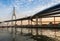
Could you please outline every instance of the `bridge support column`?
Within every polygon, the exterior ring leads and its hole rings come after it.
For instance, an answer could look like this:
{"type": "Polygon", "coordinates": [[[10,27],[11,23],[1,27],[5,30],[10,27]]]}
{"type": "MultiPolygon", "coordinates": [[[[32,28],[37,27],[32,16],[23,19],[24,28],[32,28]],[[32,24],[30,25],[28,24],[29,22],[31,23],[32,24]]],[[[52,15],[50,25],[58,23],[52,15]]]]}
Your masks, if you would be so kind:
{"type": "Polygon", "coordinates": [[[36,17],[36,35],[38,35],[38,26],[37,28],[38,22],[38,17],[36,17]]]}
{"type": "Polygon", "coordinates": [[[11,34],[13,34],[13,22],[10,24],[12,25],[11,30],[11,34]]]}
{"type": "Polygon", "coordinates": [[[17,23],[16,25],[17,21],[15,21],[15,36],[17,33],[17,23]]]}
{"type": "Polygon", "coordinates": [[[42,34],[42,18],[40,18],[41,30],[41,36],[42,34]]]}
{"type": "Polygon", "coordinates": [[[54,25],[55,23],[55,16],[54,18],[54,25]]]}
{"type": "Polygon", "coordinates": [[[31,35],[33,32],[32,27],[33,29],[32,24],[32,20],[31,23],[31,35]]]}
{"type": "Polygon", "coordinates": [[[3,23],[4,25],[4,23],[2,21],[2,27],[1,28],[3,33],[4,27],[3,23]]]}
{"type": "Polygon", "coordinates": [[[3,31],[2,26],[3,28],[3,23],[2,25],[3,21],[1,24],[1,31],[3,31]]]}
{"type": "Polygon", "coordinates": [[[9,33],[8,25],[9,23],[7,21],[7,30],[9,33]]]}
{"type": "MultiPolygon", "coordinates": [[[[30,20],[28,20],[28,28],[30,24],[30,20]]],[[[29,27],[28,32],[30,32],[30,28],[29,27]]]]}
{"type": "Polygon", "coordinates": [[[21,35],[22,33],[22,19],[21,21],[21,35]]]}
{"type": "MultiPolygon", "coordinates": [[[[54,28],[55,26],[55,16],[54,18],[54,28]]],[[[55,34],[54,32],[55,35],[55,39],[56,37],[56,27],[55,30],[55,34]]]]}

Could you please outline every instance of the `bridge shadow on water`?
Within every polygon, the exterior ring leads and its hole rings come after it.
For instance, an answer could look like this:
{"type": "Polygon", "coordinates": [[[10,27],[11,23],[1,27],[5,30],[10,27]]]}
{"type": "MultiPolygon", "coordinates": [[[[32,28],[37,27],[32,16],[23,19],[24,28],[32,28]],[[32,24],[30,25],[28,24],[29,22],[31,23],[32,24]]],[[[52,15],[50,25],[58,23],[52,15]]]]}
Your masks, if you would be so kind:
{"type": "Polygon", "coordinates": [[[37,35],[27,34],[23,36],[30,36],[30,38],[35,40],[38,41],[59,41],[55,38],[49,37],[45,35],[37,35]]]}

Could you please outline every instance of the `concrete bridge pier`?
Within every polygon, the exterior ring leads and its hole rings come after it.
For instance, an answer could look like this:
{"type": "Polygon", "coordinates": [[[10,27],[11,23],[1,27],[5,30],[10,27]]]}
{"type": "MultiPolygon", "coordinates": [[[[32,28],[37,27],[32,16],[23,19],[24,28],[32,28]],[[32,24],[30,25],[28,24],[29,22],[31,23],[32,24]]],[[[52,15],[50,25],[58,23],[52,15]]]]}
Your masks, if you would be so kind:
{"type": "MultiPolygon", "coordinates": [[[[40,18],[40,25],[42,26],[42,18],[40,18]]],[[[43,32],[42,31],[42,27],[41,29],[41,36],[43,32]]]]}
{"type": "MultiPolygon", "coordinates": [[[[36,17],[36,26],[38,25],[38,17],[36,17]]],[[[38,35],[38,28],[36,27],[36,35],[38,35]]]]}
{"type": "Polygon", "coordinates": [[[2,21],[1,29],[3,33],[3,27],[4,29],[3,25],[4,23],[2,21]]]}
{"type": "MultiPolygon", "coordinates": [[[[33,33],[32,26],[31,28],[31,35],[33,33]]],[[[32,20],[31,22],[31,27],[32,25],[32,20]]]]}
{"type": "Polygon", "coordinates": [[[17,21],[15,21],[15,36],[17,33],[17,23],[16,25],[17,21]]]}
{"type": "Polygon", "coordinates": [[[21,19],[21,23],[20,27],[21,25],[21,30],[20,34],[22,35],[22,30],[23,24],[22,26],[23,23],[21,19]]]}
{"type": "MultiPolygon", "coordinates": [[[[30,20],[28,20],[28,27],[30,26],[30,20]]],[[[30,33],[30,29],[28,28],[28,33],[30,33]]]]}
{"type": "Polygon", "coordinates": [[[9,33],[9,26],[8,28],[9,23],[7,21],[7,30],[9,33]]]}
{"type": "MultiPolygon", "coordinates": [[[[55,28],[55,34],[54,32],[55,35],[55,39],[56,37],[56,30],[55,28]]],[[[55,16],[54,18],[54,24],[55,24],[55,16]]],[[[54,26],[55,26],[55,25],[54,25],[54,26]]]]}

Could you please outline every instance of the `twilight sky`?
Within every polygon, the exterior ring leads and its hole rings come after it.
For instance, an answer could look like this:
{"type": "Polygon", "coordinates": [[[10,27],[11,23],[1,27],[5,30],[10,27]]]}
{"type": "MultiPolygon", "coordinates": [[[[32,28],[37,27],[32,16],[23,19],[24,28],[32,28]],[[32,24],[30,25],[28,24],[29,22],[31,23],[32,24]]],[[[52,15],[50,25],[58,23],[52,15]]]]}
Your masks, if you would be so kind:
{"type": "Polygon", "coordinates": [[[60,0],[0,0],[0,21],[4,20],[2,21],[6,20],[11,19],[12,14],[13,12],[12,13],[13,9],[13,5],[14,7],[15,5],[16,13],[17,18],[25,17],[28,16],[33,15],[40,11],[55,5],[58,4],[60,4],[60,0]]]}

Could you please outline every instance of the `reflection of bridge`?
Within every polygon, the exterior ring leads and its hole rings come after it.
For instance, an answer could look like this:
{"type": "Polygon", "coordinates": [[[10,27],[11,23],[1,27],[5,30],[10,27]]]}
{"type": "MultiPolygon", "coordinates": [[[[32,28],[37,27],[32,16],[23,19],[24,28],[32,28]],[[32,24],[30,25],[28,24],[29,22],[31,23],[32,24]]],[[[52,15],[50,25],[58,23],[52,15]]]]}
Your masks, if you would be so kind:
{"type": "MultiPolygon", "coordinates": [[[[52,7],[42,11],[32,16],[22,18],[13,20],[9,20],[1,22],[0,24],[4,23],[8,24],[4,26],[5,25],[1,25],[0,27],[5,28],[5,27],[8,28],[14,28],[12,27],[18,28],[36,28],[36,32],[38,36],[38,28],[43,28],[44,30],[44,28],[48,29],[46,28],[50,29],[60,29],[60,23],[56,24],[56,22],[60,22],[60,21],[56,21],[55,17],[60,17],[60,16],[54,16],[52,15],[60,14],[60,4],[57,5],[52,7]],[[51,22],[48,23],[50,24],[41,24],[43,23],[42,18],[48,18],[49,16],[50,18],[53,17],[53,23],[51,22]],[[15,24],[17,25],[10,25],[9,27],[9,23],[12,22],[18,22],[16,21],[20,21],[20,25],[15,24]],[[24,22],[22,21],[24,21],[27,20],[28,24],[27,25],[23,25],[24,22]],[[34,22],[36,24],[31,24],[34,22]],[[34,21],[34,19],[35,19],[35,20],[34,21]]],[[[46,22],[47,22],[47,21],[46,20],[46,22]]],[[[17,29],[16,28],[16,30],[17,30],[17,29]]],[[[22,30],[23,29],[21,29],[21,30],[22,30]]],[[[31,31],[32,31],[32,30],[31,29],[31,31]]],[[[55,30],[55,31],[56,31],[57,30],[55,30]]]]}

